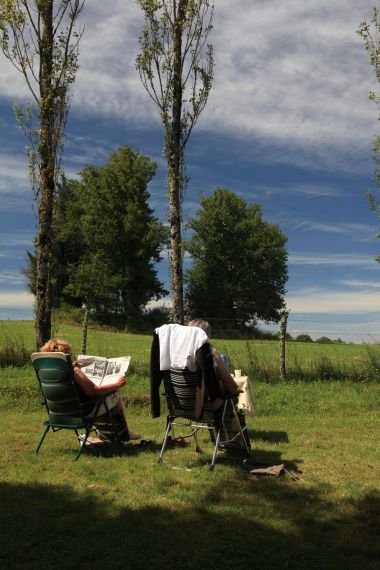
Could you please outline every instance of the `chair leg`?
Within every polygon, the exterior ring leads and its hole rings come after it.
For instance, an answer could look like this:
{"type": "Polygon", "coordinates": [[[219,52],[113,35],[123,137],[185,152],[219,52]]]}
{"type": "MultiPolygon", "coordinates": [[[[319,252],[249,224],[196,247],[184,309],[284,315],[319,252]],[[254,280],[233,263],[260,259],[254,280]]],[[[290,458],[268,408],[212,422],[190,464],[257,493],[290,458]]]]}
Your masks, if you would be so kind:
{"type": "Polygon", "coordinates": [[[167,425],[167,427],[164,438],[160,454],[158,461],[159,465],[163,463],[163,455],[165,451],[169,434],[171,430],[171,422],[168,418],[167,425]]]}
{"type": "Polygon", "coordinates": [[[36,455],[38,454],[42,444],[44,440],[46,435],[50,428],[50,426],[45,426],[45,429],[39,442],[36,449],[35,454],[36,455]]]}
{"type": "Polygon", "coordinates": [[[217,432],[217,434],[214,448],[213,453],[212,460],[210,466],[210,470],[213,470],[215,466],[216,459],[219,446],[220,439],[221,435],[221,426],[220,426],[217,432]]]}
{"type": "Polygon", "coordinates": [[[80,446],[79,451],[76,456],[74,460],[78,460],[83,450],[86,446],[87,440],[89,436],[91,429],[90,427],[86,427],[85,439],[81,442],[80,446]]]}
{"type": "Polygon", "coordinates": [[[242,428],[239,416],[238,415],[235,403],[231,401],[231,403],[234,415],[238,425],[238,428],[248,457],[250,454],[250,449],[247,443],[245,436],[244,431],[247,431],[247,427],[242,428]]]}
{"type": "Polygon", "coordinates": [[[117,441],[120,447],[123,448],[123,444],[121,440],[120,439],[119,434],[116,423],[112,414],[105,400],[104,403],[109,417],[111,421],[117,441]]]}
{"type": "Polygon", "coordinates": [[[220,421],[218,429],[214,448],[212,460],[210,466],[210,470],[213,470],[215,465],[217,455],[221,436],[221,431],[223,427],[226,413],[227,409],[228,401],[226,401],[223,406],[222,415],[220,421]]]}

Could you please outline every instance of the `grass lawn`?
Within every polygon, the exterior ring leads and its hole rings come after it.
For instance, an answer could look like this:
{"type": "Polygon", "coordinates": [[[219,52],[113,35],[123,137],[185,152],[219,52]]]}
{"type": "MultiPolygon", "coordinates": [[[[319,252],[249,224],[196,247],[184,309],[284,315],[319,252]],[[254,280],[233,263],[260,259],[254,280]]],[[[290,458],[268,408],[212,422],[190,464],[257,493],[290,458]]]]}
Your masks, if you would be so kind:
{"type": "MultiPolygon", "coordinates": [[[[375,383],[329,382],[273,384],[252,380],[257,403],[255,418],[248,419],[254,458],[265,463],[284,463],[300,477],[296,481],[288,475],[274,479],[254,477],[243,471],[240,461],[221,459],[212,473],[208,468],[210,445],[205,439],[205,454],[195,454],[194,446],[167,450],[163,467],[156,464],[166,418],[150,419],[147,401],[149,382],[146,372],[149,355],[149,338],[94,332],[88,352],[107,354],[133,354],[135,369],[122,393],[128,403],[128,418],[131,429],[152,442],[144,447],[135,442],[127,444],[122,454],[86,452],[77,462],[73,461],[78,445],[73,434],[66,432],[48,435],[37,458],[34,454],[45,416],[40,404],[32,367],[0,369],[0,423],[2,446],[0,460],[0,568],[70,568],[177,569],[240,568],[275,569],[377,569],[380,556],[380,448],[380,385],[375,383]],[[114,346],[112,352],[104,352],[105,344],[114,346]]],[[[72,339],[77,352],[80,348],[80,329],[70,328],[59,335],[72,339]]]]}
{"type": "MultiPolygon", "coordinates": [[[[288,378],[293,379],[317,380],[321,378],[364,380],[380,380],[380,345],[350,344],[326,344],[295,342],[286,342],[286,363],[288,378]]],[[[266,380],[277,381],[279,376],[279,345],[278,341],[258,340],[227,340],[215,339],[215,344],[219,351],[228,355],[233,368],[248,371],[252,376],[266,380]]],[[[151,336],[111,332],[89,327],[87,339],[87,354],[110,356],[132,355],[132,371],[148,374],[151,336]]],[[[34,325],[32,321],[0,321],[0,349],[2,338],[16,339],[25,345],[29,352],[33,352],[35,339],[34,325]]],[[[54,325],[53,336],[66,339],[72,343],[75,354],[80,354],[82,345],[82,327],[59,322],[54,325]]]]}

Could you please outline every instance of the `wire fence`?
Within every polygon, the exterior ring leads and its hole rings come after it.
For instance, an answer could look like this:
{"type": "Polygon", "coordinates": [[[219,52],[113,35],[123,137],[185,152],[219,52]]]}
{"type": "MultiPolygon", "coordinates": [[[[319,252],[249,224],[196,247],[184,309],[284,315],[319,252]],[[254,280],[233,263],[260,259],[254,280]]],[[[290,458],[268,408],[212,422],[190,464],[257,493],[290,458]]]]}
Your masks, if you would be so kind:
{"type": "MultiPolygon", "coordinates": [[[[371,317],[364,321],[355,316],[351,319],[307,318],[289,314],[283,351],[283,375],[279,363],[281,352],[280,323],[269,325],[259,322],[257,328],[239,328],[233,319],[216,319],[205,316],[212,326],[214,342],[219,351],[227,353],[233,367],[247,371],[252,377],[267,380],[294,379],[335,379],[368,380],[380,377],[380,318],[371,317]],[[269,339],[276,342],[261,342],[269,339]]],[[[53,313],[53,336],[75,336],[74,346],[76,353],[99,354],[107,356],[122,355],[114,353],[116,341],[132,358],[132,371],[149,377],[150,335],[155,328],[169,321],[169,315],[164,312],[152,312],[144,316],[142,327],[141,315],[114,315],[77,309],[75,313],[65,315],[61,311],[53,313]],[[78,326],[74,329],[70,326],[74,323],[78,326]]],[[[16,321],[3,319],[0,323],[0,367],[13,366],[22,366],[30,362],[30,354],[33,350],[33,324],[16,326],[16,321]]]]}
{"type": "MultiPolygon", "coordinates": [[[[287,328],[288,340],[290,340],[289,335],[295,340],[298,335],[308,335],[312,341],[325,340],[330,337],[332,341],[342,340],[348,342],[367,342],[380,343],[380,318],[369,318],[365,320],[361,318],[328,319],[324,318],[306,318],[294,316],[290,313],[288,317],[287,328]]],[[[148,312],[142,317],[141,313],[135,314],[119,313],[115,314],[96,311],[91,311],[88,315],[88,326],[104,326],[116,330],[128,330],[132,332],[149,332],[155,328],[170,321],[170,316],[163,311],[154,311],[148,312]]],[[[280,329],[280,323],[267,324],[259,321],[256,328],[237,326],[236,320],[227,318],[216,318],[209,316],[203,316],[211,325],[214,336],[231,338],[235,336],[240,339],[258,337],[269,338],[269,334],[276,337],[280,329]]],[[[17,307],[0,308],[0,321],[23,320],[33,320],[33,315],[30,309],[25,309],[17,307]]],[[[75,316],[69,314],[67,319],[81,325],[86,311],[78,308],[75,316]]],[[[53,322],[65,320],[63,312],[59,311],[58,315],[53,312],[53,322]]]]}

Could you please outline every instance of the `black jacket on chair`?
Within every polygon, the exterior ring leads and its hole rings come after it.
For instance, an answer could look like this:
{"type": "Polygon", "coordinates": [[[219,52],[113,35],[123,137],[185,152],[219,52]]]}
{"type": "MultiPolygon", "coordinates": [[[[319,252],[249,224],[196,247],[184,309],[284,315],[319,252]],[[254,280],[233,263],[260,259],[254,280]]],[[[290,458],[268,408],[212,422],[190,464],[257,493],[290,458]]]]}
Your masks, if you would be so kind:
{"type": "MultiPolygon", "coordinates": [[[[214,366],[214,362],[211,345],[207,342],[198,349],[195,359],[197,364],[197,373],[199,376],[199,387],[204,386],[205,390],[205,398],[208,398],[211,402],[218,398],[222,398],[223,396],[214,366]]],[[[151,349],[150,371],[151,391],[151,411],[152,417],[160,417],[160,386],[163,380],[164,376],[168,371],[160,370],[160,353],[159,338],[158,334],[154,331],[151,349]]]]}

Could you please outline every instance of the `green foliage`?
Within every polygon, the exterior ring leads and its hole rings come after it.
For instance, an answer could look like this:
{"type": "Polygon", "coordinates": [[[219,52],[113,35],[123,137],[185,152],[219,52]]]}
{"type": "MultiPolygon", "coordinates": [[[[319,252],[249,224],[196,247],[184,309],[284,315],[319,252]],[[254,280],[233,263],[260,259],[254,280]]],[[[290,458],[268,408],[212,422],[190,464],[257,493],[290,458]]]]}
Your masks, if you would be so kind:
{"type": "Polygon", "coordinates": [[[276,225],[263,221],[260,205],[247,205],[245,201],[229,190],[218,187],[211,197],[203,198],[196,218],[191,219],[188,226],[195,233],[185,246],[195,263],[186,276],[187,287],[186,296],[189,314],[193,316],[208,318],[213,326],[229,329],[242,328],[254,325],[257,319],[268,321],[278,321],[284,305],[285,284],[287,279],[287,253],[285,248],[286,238],[276,225]]]}
{"type": "Polygon", "coordinates": [[[143,86],[159,108],[164,131],[164,148],[168,169],[169,220],[171,243],[170,260],[173,310],[172,317],[175,322],[184,322],[183,283],[182,214],[181,208],[187,179],[184,150],[193,128],[206,104],[212,86],[214,61],[212,47],[207,40],[211,30],[214,5],[210,0],[171,0],[167,1],[147,0],[137,0],[145,16],[145,24],[140,37],[141,52],[138,56],[136,63],[143,86]]]}
{"type": "Polygon", "coordinates": [[[143,306],[152,298],[158,298],[166,293],[157,277],[153,264],[160,260],[160,254],[166,243],[167,235],[163,224],[156,219],[148,205],[149,194],[146,186],[155,173],[156,165],[147,157],[126,146],[111,154],[108,163],[103,167],[86,166],[80,175],[80,181],[69,181],[60,196],[55,218],[56,231],[55,250],[60,252],[56,276],[56,294],[77,306],[84,304],[98,313],[126,313],[132,319],[140,313],[143,306]]]}
{"type": "Polygon", "coordinates": [[[55,188],[60,170],[60,160],[64,142],[63,136],[69,107],[70,87],[74,81],[78,66],[78,46],[83,30],[77,29],[77,21],[84,5],[84,0],[0,0],[0,46],[5,56],[24,77],[33,102],[27,103],[25,107],[15,106],[16,117],[28,140],[27,150],[29,161],[29,172],[33,190],[38,207],[38,227],[36,241],[36,274],[35,287],[36,347],[41,346],[51,336],[51,298],[50,265],[52,257],[52,223],[55,195],[55,188]]]}
{"type": "MultiPolygon", "coordinates": [[[[374,71],[377,84],[380,84],[380,26],[378,9],[373,7],[371,23],[365,21],[361,22],[357,33],[363,40],[365,49],[368,55],[369,62],[374,71]]],[[[373,180],[377,188],[377,193],[380,194],[380,136],[376,135],[372,144],[373,158],[375,165],[375,175],[373,180]]],[[[380,210],[379,199],[374,196],[373,192],[370,189],[367,194],[370,209],[375,212],[378,220],[380,220],[380,210]]],[[[379,110],[380,106],[380,96],[374,91],[369,91],[369,99],[374,102],[379,110]]],[[[377,256],[375,261],[380,262],[380,256],[377,256]]],[[[380,120],[380,113],[377,118],[380,120]]],[[[379,232],[376,237],[380,237],[379,232]]]]}
{"type": "Polygon", "coordinates": [[[0,351],[0,368],[4,368],[10,366],[23,366],[30,362],[30,352],[26,347],[22,338],[20,337],[9,336],[8,334],[5,334],[1,340],[0,351]]]}
{"type": "Polygon", "coordinates": [[[318,343],[325,344],[331,343],[333,342],[330,338],[326,336],[323,336],[319,338],[314,341],[318,343]]]}
{"type": "Polygon", "coordinates": [[[24,77],[34,102],[28,103],[23,107],[18,104],[14,106],[15,115],[28,140],[27,150],[31,182],[37,197],[41,189],[41,169],[45,168],[44,148],[48,143],[50,155],[48,159],[53,165],[53,176],[57,181],[60,168],[60,157],[64,142],[63,137],[70,98],[69,87],[74,82],[78,66],[78,46],[83,30],[76,28],[76,24],[83,7],[84,0],[41,0],[32,2],[28,0],[0,0],[0,47],[5,56],[24,77]],[[45,119],[49,124],[49,141],[42,124],[45,119]],[[48,23],[50,19],[52,26],[50,31],[48,23]]]}
{"type": "Polygon", "coordinates": [[[173,106],[178,105],[181,110],[181,136],[180,145],[183,149],[195,124],[206,104],[212,86],[214,61],[212,46],[206,42],[212,27],[213,3],[208,0],[171,0],[164,2],[153,0],[136,0],[145,15],[145,23],[140,38],[141,53],[137,57],[136,64],[143,84],[148,93],[159,107],[164,125],[167,157],[173,150],[170,143],[173,126],[172,121],[173,106]],[[176,65],[181,80],[180,92],[176,92],[176,65]],[[179,46],[175,41],[180,35],[179,46]],[[179,54],[175,49],[179,47],[179,54]]]}
{"type": "Polygon", "coordinates": [[[295,339],[296,342],[313,342],[312,338],[308,334],[304,333],[300,333],[302,334],[297,335],[295,339]]]}

